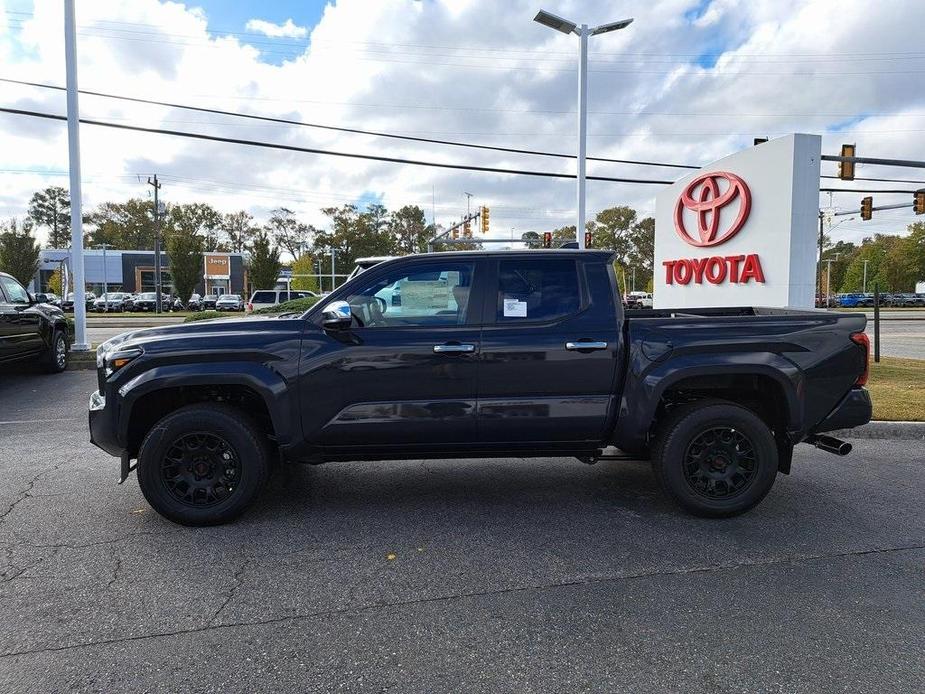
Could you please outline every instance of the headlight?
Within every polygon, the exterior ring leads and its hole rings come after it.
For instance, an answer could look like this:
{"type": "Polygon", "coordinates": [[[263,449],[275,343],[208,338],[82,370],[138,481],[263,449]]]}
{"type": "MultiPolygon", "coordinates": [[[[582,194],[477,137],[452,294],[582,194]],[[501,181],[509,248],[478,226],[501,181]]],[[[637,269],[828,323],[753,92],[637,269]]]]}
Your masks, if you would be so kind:
{"type": "Polygon", "coordinates": [[[129,348],[131,349],[121,350],[109,353],[104,356],[105,369],[105,373],[107,377],[111,375],[122,368],[142,354],[141,348],[129,348]]]}

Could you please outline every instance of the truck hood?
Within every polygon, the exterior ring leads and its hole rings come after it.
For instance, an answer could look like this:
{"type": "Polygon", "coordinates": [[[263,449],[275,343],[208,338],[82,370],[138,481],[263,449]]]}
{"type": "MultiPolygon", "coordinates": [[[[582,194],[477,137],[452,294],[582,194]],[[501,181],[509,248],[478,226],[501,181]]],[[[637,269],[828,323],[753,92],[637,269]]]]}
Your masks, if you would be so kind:
{"type": "Polygon", "coordinates": [[[213,339],[234,336],[268,335],[274,333],[300,333],[305,322],[301,316],[287,315],[262,318],[219,319],[196,321],[189,323],[141,328],[122,333],[101,344],[97,349],[97,355],[134,347],[154,347],[163,343],[181,343],[185,349],[196,348],[201,344],[203,349],[215,344],[213,339]]]}

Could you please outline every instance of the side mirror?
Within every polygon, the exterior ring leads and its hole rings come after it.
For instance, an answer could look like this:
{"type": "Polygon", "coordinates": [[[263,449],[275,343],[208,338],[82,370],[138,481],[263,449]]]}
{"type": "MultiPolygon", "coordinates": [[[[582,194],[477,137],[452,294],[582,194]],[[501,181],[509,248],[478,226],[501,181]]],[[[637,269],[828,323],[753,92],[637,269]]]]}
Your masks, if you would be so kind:
{"type": "Polygon", "coordinates": [[[344,301],[335,301],[326,305],[322,312],[322,326],[326,329],[346,329],[351,325],[353,317],[350,305],[344,301]]]}
{"type": "Polygon", "coordinates": [[[30,305],[33,305],[37,303],[37,301],[36,296],[31,293],[27,292],[28,299],[30,305]]]}

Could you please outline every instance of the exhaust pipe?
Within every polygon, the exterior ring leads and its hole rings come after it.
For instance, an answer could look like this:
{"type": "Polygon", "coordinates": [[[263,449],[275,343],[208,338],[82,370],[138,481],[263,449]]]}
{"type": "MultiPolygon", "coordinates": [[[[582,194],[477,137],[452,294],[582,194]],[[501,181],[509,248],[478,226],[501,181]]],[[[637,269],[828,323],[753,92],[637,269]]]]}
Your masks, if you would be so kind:
{"type": "Polygon", "coordinates": [[[851,444],[830,436],[818,434],[819,435],[811,435],[805,439],[805,442],[810,444],[820,449],[840,456],[844,456],[850,453],[853,448],[851,444]]]}

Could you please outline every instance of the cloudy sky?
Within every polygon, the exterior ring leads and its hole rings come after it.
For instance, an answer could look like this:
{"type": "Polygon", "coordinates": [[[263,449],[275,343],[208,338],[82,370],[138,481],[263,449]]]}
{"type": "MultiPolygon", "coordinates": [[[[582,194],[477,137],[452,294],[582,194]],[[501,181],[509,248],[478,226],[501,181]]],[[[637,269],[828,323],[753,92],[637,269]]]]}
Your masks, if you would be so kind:
{"type": "MultiPolygon", "coordinates": [[[[539,7],[592,25],[632,16],[636,21],[625,30],[590,39],[589,156],[699,165],[751,145],[753,138],[797,132],[822,133],[824,153],[836,153],[842,142],[857,142],[859,155],[925,160],[925,1],[917,0],[632,0],[617,2],[562,0],[262,0],[179,2],[77,0],[79,80],[82,89],[395,134],[568,153],[576,147],[577,38],[560,34],[531,21],[539,7]]],[[[323,224],[320,207],[348,203],[418,204],[445,225],[466,211],[466,192],[492,209],[492,235],[504,237],[574,223],[573,180],[457,171],[292,152],[85,126],[81,130],[84,206],[149,194],[146,177],[157,172],[167,202],[208,201],[224,212],[245,208],[261,220],[278,204],[295,209],[306,221],[323,224]]],[[[81,116],[100,120],[347,152],[430,161],[569,173],[574,161],[426,144],[254,121],[82,95],[81,116]]],[[[31,192],[52,184],[67,186],[67,144],[65,123],[0,113],[0,218],[24,214],[31,192]]],[[[64,85],[63,1],[0,0],[0,78],[64,85]]],[[[588,212],[621,203],[652,215],[658,186],[592,181],[588,187],[588,212]]],[[[63,92],[0,82],[0,106],[65,114],[63,92]]],[[[873,232],[900,232],[914,217],[909,210],[878,213],[873,222],[848,221],[838,228],[835,237],[856,240],[873,232]]],[[[590,161],[588,175],[674,180],[686,172],[676,169],[590,161]]],[[[859,167],[857,176],[925,180],[925,170],[859,167]]],[[[910,188],[912,184],[822,181],[835,187],[910,188]]],[[[833,203],[841,209],[857,208],[861,194],[835,194],[833,203]]],[[[911,196],[881,194],[874,204],[906,202],[911,196]]],[[[833,174],[836,166],[824,163],[823,174],[833,174]]]]}

